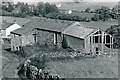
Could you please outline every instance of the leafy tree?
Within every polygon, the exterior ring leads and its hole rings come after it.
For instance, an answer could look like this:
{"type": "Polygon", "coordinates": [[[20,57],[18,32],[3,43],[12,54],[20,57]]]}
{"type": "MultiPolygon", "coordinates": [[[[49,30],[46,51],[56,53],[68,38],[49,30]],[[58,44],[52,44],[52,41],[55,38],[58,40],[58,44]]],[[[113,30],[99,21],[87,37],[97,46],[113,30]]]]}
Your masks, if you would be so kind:
{"type": "Polygon", "coordinates": [[[25,5],[24,3],[22,4],[21,5],[20,9],[22,13],[30,14],[30,10],[28,4],[26,3],[25,5]]]}
{"type": "Polygon", "coordinates": [[[102,7],[98,9],[97,8],[95,12],[96,12],[95,16],[91,19],[94,20],[95,20],[95,21],[99,19],[99,20],[103,20],[104,21],[109,19],[110,18],[111,18],[110,8],[106,6],[102,6],[102,7]],[[98,16],[99,16],[99,17],[98,18],[98,16]]]}
{"type": "Polygon", "coordinates": [[[50,13],[58,13],[59,11],[57,7],[55,6],[57,5],[52,5],[48,3],[44,3],[40,2],[37,4],[38,13],[43,15],[44,16],[50,13]]]}
{"type": "Polygon", "coordinates": [[[88,12],[90,12],[90,8],[86,8],[85,11],[86,12],[90,13],[88,12]]]}
{"type": "Polygon", "coordinates": [[[116,48],[120,48],[120,25],[113,25],[105,31],[110,34],[114,37],[114,45],[113,43],[115,49],[116,48]]]}
{"type": "Polygon", "coordinates": [[[111,16],[113,19],[117,19],[118,17],[118,5],[117,5],[113,7],[111,11],[111,16]]]}
{"type": "Polygon", "coordinates": [[[52,13],[56,13],[54,12],[58,13],[59,11],[57,7],[55,6],[57,5],[50,5],[49,3],[45,3],[45,10],[46,14],[52,13]]]}
{"type": "Polygon", "coordinates": [[[40,14],[45,15],[45,7],[44,3],[40,2],[37,4],[38,12],[40,14]]]}
{"type": "Polygon", "coordinates": [[[94,21],[98,21],[100,19],[100,15],[99,14],[95,14],[93,18],[91,18],[93,22],[94,21]]]}
{"type": "Polygon", "coordinates": [[[14,7],[9,3],[8,2],[8,6],[7,10],[8,12],[12,12],[14,9],[14,7]]]}
{"type": "Polygon", "coordinates": [[[19,2],[18,1],[16,5],[15,3],[15,8],[16,8],[22,4],[19,2]]]}
{"type": "Polygon", "coordinates": [[[2,9],[6,11],[7,11],[7,7],[4,5],[2,5],[2,9]]]}

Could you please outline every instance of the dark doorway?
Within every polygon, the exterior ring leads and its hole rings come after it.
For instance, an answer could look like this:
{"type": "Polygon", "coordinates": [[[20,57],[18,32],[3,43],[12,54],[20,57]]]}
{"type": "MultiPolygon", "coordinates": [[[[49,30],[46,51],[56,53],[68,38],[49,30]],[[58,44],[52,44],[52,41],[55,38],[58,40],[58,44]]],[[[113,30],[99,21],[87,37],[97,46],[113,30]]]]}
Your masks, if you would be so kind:
{"type": "Polygon", "coordinates": [[[97,46],[96,48],[96,54],[100,53],[99,52],[99,48],[97,46]]]}

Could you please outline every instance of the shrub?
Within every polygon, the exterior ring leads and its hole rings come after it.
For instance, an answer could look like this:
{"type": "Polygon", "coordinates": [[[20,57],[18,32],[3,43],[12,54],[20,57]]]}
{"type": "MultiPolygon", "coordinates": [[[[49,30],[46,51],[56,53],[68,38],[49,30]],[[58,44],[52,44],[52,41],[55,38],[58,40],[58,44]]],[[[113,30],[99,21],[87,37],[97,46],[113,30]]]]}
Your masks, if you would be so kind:
{"type": "Polygon", "coordinates": [[[17,51],[12,52],[20,57],[23,57],[24,58],[28,56],[27,53],[26,54],[23,48],[22,48],[18,51],[17,51]]]}
{"type": "Polygon", "coordinates": [[[47,57],[46,55],[40,55],[42,56],[37,56],[33,58],[30,58],[31,62],[30,64],[37,67],[39,69],[44,69],[46,65],[47,57]]]}

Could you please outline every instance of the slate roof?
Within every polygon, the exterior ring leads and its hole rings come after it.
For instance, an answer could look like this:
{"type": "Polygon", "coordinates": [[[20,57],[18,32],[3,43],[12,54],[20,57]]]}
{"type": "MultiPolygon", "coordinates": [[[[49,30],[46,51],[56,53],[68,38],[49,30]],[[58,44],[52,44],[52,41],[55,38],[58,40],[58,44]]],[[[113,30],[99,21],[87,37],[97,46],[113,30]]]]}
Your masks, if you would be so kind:
{"type": "Polygon", "coordinates": [[[12,23],[11,23],[6,22],[2,23],[2,30],[4,30],[11,26],[12,25],[14,24],[12,23]]]}
{"type": "Polygon", "coordinates": [[[19,35],[21,35],[27,32],[31,31],[36,28],[41,29],[43,29],[49,31],[57,32],[61,32],[65,34],[69,35],[83,39],[93,32],[99,29],[103,30],[104,31],[112,25],[113,24],[111,24],[104,22],[94,22],[96,23],[92,22],[87,23],[89,22],[77,22],[64,20],[48,19],[41,17],[38,18],[37,16],[36,18],[34,18],[27,22],[23,27],[16,30],[11,33],[21,34],[19,35]]]}
{"type": "Polygon", "coordinates": [[[63,34],[69,35],[83,39],[93,32],[97,30],[98,29],[95,29],[84,27],[84,24],[83,24],[76,22],[64,30],[63,34]]]}
{"type": "Polygon", "coordinates": [[[2,20],[4,20],[9,23],[16,23],[21,26],[23,25],[31,19],[28,18],[23,18],[15,17],[11,17],[7,16],[6,18],[6,16],[2,16],[2,20]]]}
{"type": "Polygon", "coordinates": [[[11,33],[23,34],[29,31],[30,31],[35,28],[46,30],[54,32],[61,32],[66,28],[74,22],[70,21],[65,21],[52,19],[40,18],[34,18],[32,19],[23,26],[23,27],[16,30],[11,33]]]}

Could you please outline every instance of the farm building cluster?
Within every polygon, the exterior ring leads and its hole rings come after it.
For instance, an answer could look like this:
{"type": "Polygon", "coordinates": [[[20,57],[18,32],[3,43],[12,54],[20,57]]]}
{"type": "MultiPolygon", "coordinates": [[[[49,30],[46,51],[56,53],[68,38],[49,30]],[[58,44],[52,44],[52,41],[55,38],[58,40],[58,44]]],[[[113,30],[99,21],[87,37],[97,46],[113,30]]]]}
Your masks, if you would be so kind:
{"type": "Polygon", "coordinates": [[[29,20],[25,21],[24,22],[22,25],[18,24],[17,21],[15,21],[12,23],[5,21],[3,21],[2,26],[1,33],[2,39],[2,43],[8,45],[9,42],[10,46],[9,47],[5,47],[4,45],[4,49],[10,48],[13,52],[14,51],[22,49],[20,48],[27,45],[31,45],[35,43],[38,43],[42,45],[45,44],[49,45],[50,47],[53,46],[58,46],[64,48],[70,48],[76,51],[82,52],[85,53],[95,53],[97,54],[101,52],[102,52],[103,54],[104,50],[109,49],[110,51],[113,47],[113,37],[109,34],[108,34],[103,30],[99,28],[94,28],[91,26],[97,23],[88,23],[71,21],[63,20],[48,19],[46,18],[40,17],[38,18],[33,18],[29,20]]]}

